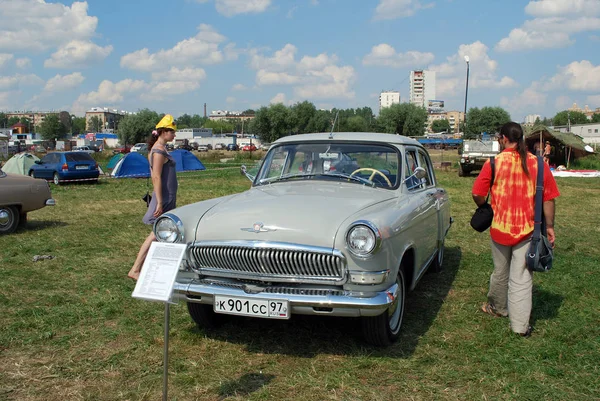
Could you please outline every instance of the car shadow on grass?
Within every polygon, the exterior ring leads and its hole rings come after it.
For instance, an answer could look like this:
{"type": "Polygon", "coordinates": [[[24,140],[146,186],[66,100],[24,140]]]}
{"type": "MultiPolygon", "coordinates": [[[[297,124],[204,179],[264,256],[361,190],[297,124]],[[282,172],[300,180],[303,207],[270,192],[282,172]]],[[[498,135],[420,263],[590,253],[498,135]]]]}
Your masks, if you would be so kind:
{"type": "Polygon", "coordinates": [[[311,358],[318,354],[369,355],[388,357],[406,358],[412,355],[420,339],[429,329],[435,319],[449,292],[459,267],[462,254],[460,248],[446,248],[445,254],[444,269],[441,273],[430,273],[424,275],[414,291],[408,293],[405,305],[405,314],[400,338],[394,345],[382,348],[371,346],[363,340],[360,320],[356,318],[347,318],[328,316],[310,316],[296,315],[287,321],[227,316],[227,323],[218,329],[206,330],[192,326],[191,330],[197,334],[201,333],[212,339],[245,345],[249,352],[264,353],[276,353],[311,358]]]}
{"type": "Polygon", "coordinates": [[[22,231],[38,231],[43,230],[54,227],[63,227],[69,225],[66,223],[61,221],[47,220],[29,220],[25,223],[20,225],[17,232],[22,231]]]}

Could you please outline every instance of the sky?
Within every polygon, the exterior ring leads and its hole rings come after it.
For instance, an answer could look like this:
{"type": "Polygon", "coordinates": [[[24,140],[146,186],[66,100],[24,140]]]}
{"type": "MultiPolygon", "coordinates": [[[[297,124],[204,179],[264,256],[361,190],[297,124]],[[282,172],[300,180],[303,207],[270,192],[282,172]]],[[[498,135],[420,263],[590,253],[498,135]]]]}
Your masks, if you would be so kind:
{"type": "Polygon", "coordinates": [[[445,101],[446,110],[464,110],[466,71],[465,55],[470,56],[468,107],[502,106],[515,121],[522,121],[528,113],[551,117],[574,104],[600,108],[600,0],[277,0],[90,0],[86,2],[42,0],[0,0],[0,111],[31,110],[66,110],[81,117],[90,107],[106,107],[133,112],[145,108],[178,116],[185,113],[202,115],[205,102],[209,113],[214,110],[244,111],[275,103],[290,105],[307,100],[321,109],[371,107],[377,114],[379,93],[384,90],[399,90],[402,102],[408,99],[410,70],[420,69],[437,71],[436,99],[445,101]]]}

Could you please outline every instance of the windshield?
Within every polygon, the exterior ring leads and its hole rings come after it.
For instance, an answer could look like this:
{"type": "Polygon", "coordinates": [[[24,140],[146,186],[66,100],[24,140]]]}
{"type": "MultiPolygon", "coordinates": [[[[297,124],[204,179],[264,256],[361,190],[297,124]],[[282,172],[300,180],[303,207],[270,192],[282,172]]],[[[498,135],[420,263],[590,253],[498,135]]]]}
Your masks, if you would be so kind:
{"type": "Polygon", "coordinates": [[[263,185],[283,181],[302,179],[340,181],[389,189],[397,188],[398,184],[399,159],[399,153],[397,149],[391,146],[382,144],[354,143],[333,141],[327,142],[292,144],[286,144],[274,147],[267,154],[254,182],[255,185],[263,185]]]}

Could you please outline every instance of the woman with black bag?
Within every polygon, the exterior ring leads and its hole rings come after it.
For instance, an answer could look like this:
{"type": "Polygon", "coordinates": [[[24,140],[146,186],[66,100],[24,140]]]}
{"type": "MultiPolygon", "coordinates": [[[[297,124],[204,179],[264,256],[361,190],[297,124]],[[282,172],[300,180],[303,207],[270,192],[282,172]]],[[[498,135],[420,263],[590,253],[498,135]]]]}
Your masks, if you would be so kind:
{"type": "MultiPolygon", "coordinates": [[[[149,225],[153,225],[156,219],[164,213],[176,207],[176,196],[178,184],[176,174],[176,168],[175,161],[171,155],[167,152],[166,144],[174,140],[176,127],[172,115],[165,115],[161,121],[157,124],[156,129],[148,142],[149,153],[148,157],[150,166],[153,189],[151,199],[148,205],[148,210],[143,218],[143,222],[149,225]]],[[[129,272],[128,277],[137,280],[151,244],[156,238],[152,231],[142,245],[133,266],[129,272]]]]}
{"type": "MultiPolygon", "coordinates": [[[[533,275],[526,265],[526,257],[534,228],[534,202],[538,164],[536,156],[527,152],[522,128],[518,123],[510,122],[502,126],[498,138],[502,152],[495,157],[495,177],[492,185],[490,163],[486,162],[473,186],[472,195],[478,207],[485,203],[487,193],[491,191],[493,218],[490,229],[492,254],[494,266],[489,285],[488,300],[481,308],[483,312],[496,317],[509,317],[512,331],[526,337],[530,336],[532,328],[529,324],[532,302],[532,287],[533,275]]],[[[554,225],[554,200],[559,194],[558,188],[548,165],[544,163],[544,174],[543,207],[548,239],[553,244],[555,240],[554,225]]]]}

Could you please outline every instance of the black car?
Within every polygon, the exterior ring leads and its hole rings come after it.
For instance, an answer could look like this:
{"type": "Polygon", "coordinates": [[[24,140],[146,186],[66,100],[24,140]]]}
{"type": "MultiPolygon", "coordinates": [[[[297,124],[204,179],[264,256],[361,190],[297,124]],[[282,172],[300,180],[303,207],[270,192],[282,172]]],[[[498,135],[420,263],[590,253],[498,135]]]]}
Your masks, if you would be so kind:
{"type": "Polygon", "coordinates": [[[239,150],[239,147],[235,144],[228,144],[226,148],[229,151],[235,151],[239,150]]]}

